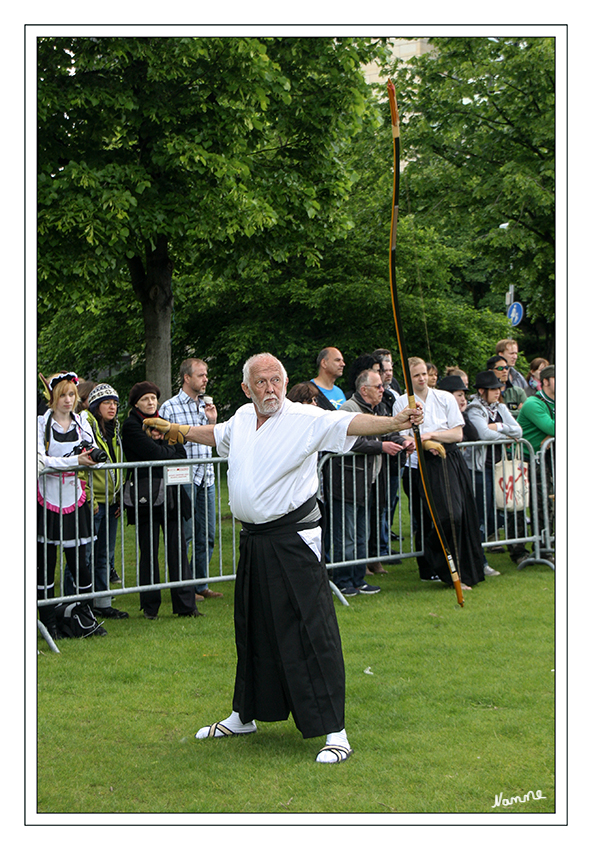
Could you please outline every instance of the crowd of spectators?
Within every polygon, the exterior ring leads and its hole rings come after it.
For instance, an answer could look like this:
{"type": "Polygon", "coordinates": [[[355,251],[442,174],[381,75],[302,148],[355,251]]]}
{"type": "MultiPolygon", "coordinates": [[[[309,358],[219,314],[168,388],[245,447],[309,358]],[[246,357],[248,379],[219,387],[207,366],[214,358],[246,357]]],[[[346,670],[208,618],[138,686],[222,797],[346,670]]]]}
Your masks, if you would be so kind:
{"type": "MultiPolygon", "coordinates": [[[[140,467],[134,473],[102,469],[102,462],[138,462],[212,456],[208,446],[163,440],[161,432],[143,428],[143,420],[160,416],[179,425],[216,424],[218,413],[212,398],[207,395],[207,362],[192,358],[181,363],[179,393],[159,407],[160,388],[148,380],[132,386],[125,418],[120,421],[120,398],[111,384],[80,380],[74,372],[60,372],[44,380],[45,396],[38,409],[38,469],[50,468],[49,474],[40,475],[38,490],[38,599],[54,598],[56,556],[62,547],[66,563],[62,596],[101,591],[91,604],[98,619],[124,619],[128,614],[114,607],[108,590],[121,580],[115,568],[115,542],[123,505],[127,524],[135,524],[139,553],[140,605],[147,620],[157,618],[161,600],[158,554],[161,528],[166,541],[169,576],[172,581],[195,579],[195,584],[170,589],[174,614],[199,617],[196,601],[223,596],[207,586],[208,566],[213,553],[216,516],[214,476],[211,464],[194,464],[191,483],[179,488],[164,487],[162,467],[140,467]]],[[[424,448],[425,472],[446,538],[454,552],[464,589],[499,573],[489,565],[483,545],[503,529],[511,558],[519,565],[528,556],[525,511],[498,511],[493,489],[496,464],[507,454],[508,441],[528,440],[536,454],[547,437],[554,437],[554,366],[540,356],[532,360],[527,376],[517,370],[518,345],[513,339],[500,340],[472,382],[459,364],[440,369],[435,364],[418,357],[410,358],[411,392],[423,408],[424,420],[419,429],[424,448]],[[479,442],[478,446],[462,449],[466,442],[479,442]]],[[[373,577],[387,572],[381,560],[401,551],[399,535],[393,528],[401,481],[408,498],[415,544],[425,553],[417,559],[420,580],[452,583],[425,494],[413,431],[358,438],[350,454],[325,463],[321,491],[325,555],[334,584],[345,596],[374,595],[382,590],[373,577]]],[[[383,347],[359,356],[348,366],[340,350],[332,345],[318,352],[315,377],[292,387],[286,397],[295,403],[380,416],[394,416],[409,404],[407,390],[394,379],[392,353],[383,347]]],[[[553,484],[549,478],[530,491],[541,519],[553,484]]],[[[40,617],[54,637],[60,637],[53,605],[39,606],[40,617]]]]}

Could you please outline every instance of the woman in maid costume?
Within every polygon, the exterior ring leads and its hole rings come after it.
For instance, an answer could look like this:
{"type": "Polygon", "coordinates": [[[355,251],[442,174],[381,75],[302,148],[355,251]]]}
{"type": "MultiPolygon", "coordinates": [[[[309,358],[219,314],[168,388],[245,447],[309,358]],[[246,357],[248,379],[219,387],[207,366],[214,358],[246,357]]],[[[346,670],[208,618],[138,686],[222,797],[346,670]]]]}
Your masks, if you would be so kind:
{"type": "MultiPolygon", "coordinates": [[[[49,397],[49,406],[45,414],[38,416],[38,463],[40,471],[48,467],[52,471],[38,476],[37,553],[37,600],[54,598],[55,590],[54,581],[58,550],[62,545],[67,565],[76,582],[80,594],[91,592],[92,586],[91,574],[86,562],[86,545],[92,542],[89,504],[87,500],[85,482],[78,477],[79,468],[96,466],[90,454],[96,446],[91,428],[74,412],[78,401],[78,376],[73,372],[59,372],[47,380],[41,376],[49,397]]],[[[60,637],[56,624],[55,605],[39,606],[39,616],[53,638],[60,637]]],[[[107,634],[100,626],[93,634],[107,634]]]]}

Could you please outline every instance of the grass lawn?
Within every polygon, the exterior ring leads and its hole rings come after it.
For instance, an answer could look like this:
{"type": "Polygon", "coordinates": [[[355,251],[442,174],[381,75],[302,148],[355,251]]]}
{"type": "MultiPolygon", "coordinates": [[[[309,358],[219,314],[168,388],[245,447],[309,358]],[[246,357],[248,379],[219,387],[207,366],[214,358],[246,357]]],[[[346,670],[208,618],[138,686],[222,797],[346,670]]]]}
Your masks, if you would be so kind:
{"type": "Polygon", "coordinates": [[[371,579],[383,588],[379,595],[352,598],[348,608],[335,601],[343,643],[347,679],[346,728],[355,753],[342,765],[319,765],[313,760],[324,739],[303,740],[293,723],[259,724],[258,734],[236,739],[196,741],[193,735],[199,727],[223,718],[230,712],[235,663],[232,583],[223,583],[224,598],[198,604],[206,616],[191,620],[172,617],[169,593],[165,591],[159,620],[142,619],[137,594],[117,597],[116,606],[130,612],[127,620],[106,622],[108,637],[59,642],[60,655],[52,654],[42,640],[38,644],[38,813],[448,813],[549,813],[554,812],[554,572],[540,564],[518,572],[506,554],[490,555],[489,562],[503,573],[466,592],[465,608],[457,608],[453,590],[419,581],[414,559],[390,566],[388,575],[371,579]],[[543,798],[495,807],[496,797],[522,796],[540,790],[543,798]]]}

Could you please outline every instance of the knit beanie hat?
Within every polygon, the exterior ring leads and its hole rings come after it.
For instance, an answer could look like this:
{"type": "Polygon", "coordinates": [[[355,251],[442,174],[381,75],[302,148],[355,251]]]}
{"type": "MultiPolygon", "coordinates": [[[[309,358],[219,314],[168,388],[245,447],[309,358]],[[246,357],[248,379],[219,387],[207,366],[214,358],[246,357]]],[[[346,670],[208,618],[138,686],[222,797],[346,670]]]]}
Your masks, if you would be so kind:
{"type": "Polygon", "coordinates": [[[106,383],[101,383],[92,389],[88,396],[87,402],[89,409],[93,414],[97,411],[99,406],[103,401],[114,400],[119,404],[119,397],[117,392],[113,387],[106,383]]]}
{"type": "Polygon", "coordinates": [[[157,399],[160,399],[160,390],[157,385],[149,381],[145,381],[136,384],[130,389],[129,402],[130,407],[134,407],[139,399],[145,394],[152,393],[156,395],[157,399]]]}

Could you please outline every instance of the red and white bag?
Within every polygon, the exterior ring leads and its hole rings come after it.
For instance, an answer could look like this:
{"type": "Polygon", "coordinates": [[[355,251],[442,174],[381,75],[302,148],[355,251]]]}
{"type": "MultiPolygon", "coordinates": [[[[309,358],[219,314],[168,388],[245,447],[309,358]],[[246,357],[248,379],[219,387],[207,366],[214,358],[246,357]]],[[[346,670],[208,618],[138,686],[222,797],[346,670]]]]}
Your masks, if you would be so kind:
{"type": "Polygon", "coordinates": [[[505,508],[509,511],[523,511],[529,504],[529,494],[530,490],[528,462],[523,461],[521,453],[512,458],[503,458],[495,464],[494,485],[496,500],[496,507],[501,510],[505,508]]]}

